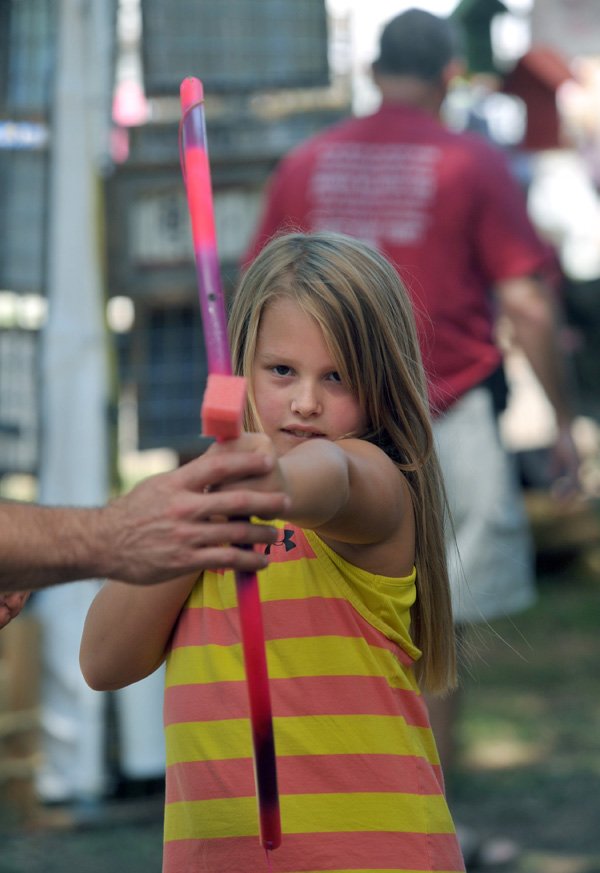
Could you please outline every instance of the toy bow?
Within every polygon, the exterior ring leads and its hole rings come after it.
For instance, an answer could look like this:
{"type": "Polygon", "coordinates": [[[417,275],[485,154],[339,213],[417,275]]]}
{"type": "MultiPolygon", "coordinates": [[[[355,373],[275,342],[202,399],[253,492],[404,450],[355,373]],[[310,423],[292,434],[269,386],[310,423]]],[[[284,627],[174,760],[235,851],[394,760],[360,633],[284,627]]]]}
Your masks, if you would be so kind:
{"type": "MultiPolygon", "coordinates": [[[[208,379],[202,406],[203,433],[220,441],[237,437],[241,431],[246,392],[245,378],[232,375],[231,357],[227,334],[227,322],[218,259],[212,194],[205,127],[203,87],[200,79],[189,77],[181,82],[180,93],[182,114],[180,132],[180,155],[190,216],[208,368],[208,379]]],[[[236,584],[249,703],[261,845],[268,851],[280,846],[281,834],[274,738],[261,608],[256,573],[236,572],[236,584]]]]}

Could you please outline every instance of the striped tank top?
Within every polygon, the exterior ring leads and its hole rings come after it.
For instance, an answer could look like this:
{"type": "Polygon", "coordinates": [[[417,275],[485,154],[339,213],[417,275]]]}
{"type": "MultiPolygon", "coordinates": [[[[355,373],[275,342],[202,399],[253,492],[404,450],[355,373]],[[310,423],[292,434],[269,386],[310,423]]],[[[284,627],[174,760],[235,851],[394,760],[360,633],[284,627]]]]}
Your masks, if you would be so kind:
{"type": "MultiPolygon", "coordinates": [[[[464,867],[445,797],[439,761],[423,700],[411,667],[420,654],[410,639],[410,609],[415,597],[415,573],[405,578],[379,577],[353,566],[327,547],[314,533],[278,521],[281,537],[269,548],[271,563],[259,576],[275,732],[282,825],[282,845],[269,855],[271,873],[360,873],[415,871],[463,871],[464,867]]],[[[259,843],[250,729],[233,572],[205,572],[194,588],[180,615],[168,652],[164,711],[167,756],[164,873],[245,873],[268,870],[265,854],[259,843]]]]}

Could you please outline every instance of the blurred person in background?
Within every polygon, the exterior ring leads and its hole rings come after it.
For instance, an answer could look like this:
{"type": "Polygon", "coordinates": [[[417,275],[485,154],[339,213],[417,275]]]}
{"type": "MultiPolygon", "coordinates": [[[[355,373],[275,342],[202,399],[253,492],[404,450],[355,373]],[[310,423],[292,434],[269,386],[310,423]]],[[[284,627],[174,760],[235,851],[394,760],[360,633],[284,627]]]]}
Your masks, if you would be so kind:
{"type": "MultiPolygon", "coordinates": [[[[556,440],[552,452],[553,474],[564,494],[577,491],[579,459],[571,434],[572,412],[565,362],[558,341],[559,320],[553,284],[559,273],[553,251],[539,238],[527,215],[525,200],[501,151],[477,134],[450,132],[439,116],[451,80],[464,69],[460,35],[451,21],[414,8],[394,17],[383,29],[372,75],[383,99],[380,108],[369,116],[344,120],[298,146],[281,161],[269,183],[262,217],[244,260],[247,265],[272,236],[283,230],[331,230],[357,237],[379,249],[395,265],[412,295],[428,377],[435,432],[454,528],[448,531],[454,618],[460,638],[466,627],[523,611],[535,602],[533,550],[520,486],[512,461],[500,440],[496,418],[505,405],[507,389],[494,325],[502,315],[551,403],[556,417],[556,440]]],[[[430,702],[430,713],[445,773],[455,766],[455,736],[459,699],[457,692],[430,702]]],[[[469,834],[463,844],[467,864],[481,858],[485,849],[469,834]]]]}

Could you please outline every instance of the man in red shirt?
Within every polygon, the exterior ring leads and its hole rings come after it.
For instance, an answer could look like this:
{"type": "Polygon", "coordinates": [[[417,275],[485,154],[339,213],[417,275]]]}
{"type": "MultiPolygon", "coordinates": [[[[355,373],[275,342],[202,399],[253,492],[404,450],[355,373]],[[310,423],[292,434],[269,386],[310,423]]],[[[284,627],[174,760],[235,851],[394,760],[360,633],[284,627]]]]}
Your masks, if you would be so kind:
{"type": "MultiPolygon", "coordinates": [[[[529,361],[556,413],[555,471],[567,487],[576,488],[578,461],[571,435],[571,414],[562,356],[559,349],[551,279],[556,274],[554,254],[538,237],[527,215],[524,197],[502,153],[478,135],[450,132],[438,118],[448,84],[460,69],[460,47],[451,22],[414,8],[393,18],[382,31],[379,57],[372,68],[382,99],[381,107],[372,115],[343,121],[303,143],[282,160],[269,185],[263,215],[245,259],[248,263],[273,234],[287,229],[318,230],[327,229],[359,237],[382,251],[396,266],[413,299],[430,390],[434,426],[461,560],[451,553],[454,613],[458,626],[513,613],[531,605],[535,595],[527,522],[517,481],[498,436],[492,384],[501,382],[502,355],[493,334],[498,314],[509,322],[514,340],[529,361]]],[[[432,702],[431,713],[443,762],[450,765],[456,698],[432,702]]]]}

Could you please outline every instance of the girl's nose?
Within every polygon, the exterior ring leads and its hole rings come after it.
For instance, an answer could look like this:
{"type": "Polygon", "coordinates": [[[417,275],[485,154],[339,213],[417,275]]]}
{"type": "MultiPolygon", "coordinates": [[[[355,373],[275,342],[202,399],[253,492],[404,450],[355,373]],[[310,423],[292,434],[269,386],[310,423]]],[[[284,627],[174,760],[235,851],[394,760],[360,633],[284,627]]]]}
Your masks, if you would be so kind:
{"type": "Polygon", "coordinates": [[[312,416],[321,412],[321,405],[317,390],[311,385],[298,386],[291,403],[291,411],[303,417],[312,416]]]}

